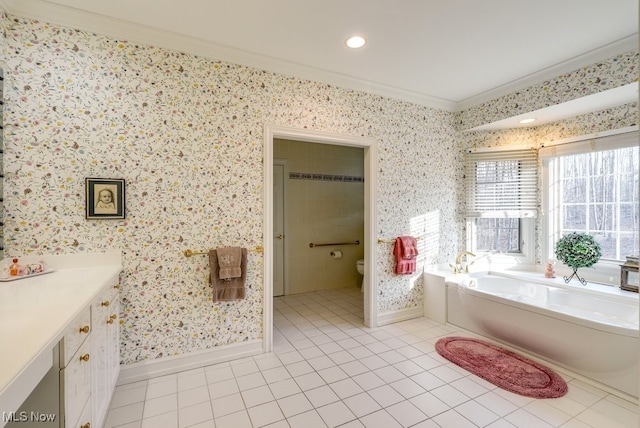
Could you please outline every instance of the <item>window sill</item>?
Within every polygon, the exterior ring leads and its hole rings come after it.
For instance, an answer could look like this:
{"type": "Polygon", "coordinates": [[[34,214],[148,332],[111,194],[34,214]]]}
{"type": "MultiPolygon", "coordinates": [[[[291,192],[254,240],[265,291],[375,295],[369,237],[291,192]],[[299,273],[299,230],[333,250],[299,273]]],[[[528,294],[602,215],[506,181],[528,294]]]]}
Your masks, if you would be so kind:
{"type": "MultiPolygon", "coordinates": [[[[513,255],[486,253],[476,253],[476,257],[471,259],[470,270],[474,271],[495,270],[517,270],[533,272],[544,273],[546,269],[546,263],[535,263],[529,258],[523,255],[513,255]]],[[[607,285],[608,286],[619,287],[621,273],[620,264],[613,263],[601,263],[588,268],[578,268],[578,275],[589,282],[607,285]]],[[[556,261],[555,270],[555,275],[559,278],[567,277],[574,273],[572,269],[556,261]]]]}
{"type": "MultiPolygon", "coordinates": [[[[577,272],[579,276],[589,282],[593,282],[612,286],[619,287],[620,283],[621,270],[619,264],[609,263],[600,263],[591,267],[585,268],[579,268],[577,272]]],[[[558,263],[556,266],[556,275],[561,277],[564,276],[569,276],[573,273],[573,269],[558,263]]]]}

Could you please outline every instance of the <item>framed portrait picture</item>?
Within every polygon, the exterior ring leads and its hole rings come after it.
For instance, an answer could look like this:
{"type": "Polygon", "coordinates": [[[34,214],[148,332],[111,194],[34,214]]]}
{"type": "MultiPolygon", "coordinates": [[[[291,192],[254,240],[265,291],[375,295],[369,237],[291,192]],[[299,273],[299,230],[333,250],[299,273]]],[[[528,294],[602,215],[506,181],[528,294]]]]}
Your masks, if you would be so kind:
{"type": "Polygon", "coordinates": [[[86,219],[125,219],[125,179],[85,178],[86,192],[86,219]]]}

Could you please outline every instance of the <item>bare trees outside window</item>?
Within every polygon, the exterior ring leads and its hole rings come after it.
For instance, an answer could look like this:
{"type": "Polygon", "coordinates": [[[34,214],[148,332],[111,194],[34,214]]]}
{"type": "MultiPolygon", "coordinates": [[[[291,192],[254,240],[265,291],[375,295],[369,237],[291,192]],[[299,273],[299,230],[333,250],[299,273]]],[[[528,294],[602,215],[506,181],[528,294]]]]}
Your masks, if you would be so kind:
{"type": "Polygon", "coordinates": [[[624,260],[627,255],[637,255],[639,251],[638,243],[640,238],[638,229],[639,219],[639,151],[638,146],[618,149],[601,151],[560,157],[559,177],[561,210],[560,228],[561,236],[574,231],[592,234],[602,248],[602,259],[624,260]]]}

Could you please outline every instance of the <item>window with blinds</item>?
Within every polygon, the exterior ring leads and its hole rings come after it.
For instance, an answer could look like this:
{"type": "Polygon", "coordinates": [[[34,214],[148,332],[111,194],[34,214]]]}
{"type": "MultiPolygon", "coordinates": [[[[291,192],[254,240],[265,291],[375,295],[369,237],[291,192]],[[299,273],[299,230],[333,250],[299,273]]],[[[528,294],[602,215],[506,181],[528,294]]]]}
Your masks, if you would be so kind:
{"type": "Polygon", "coordinates": [[[532,218],[537,216],[538,208],[538,168],[537,151],[531,148],[503,151],[469,152],[466,156],[466,167],[467,217],[476,218],[532,218]]]}

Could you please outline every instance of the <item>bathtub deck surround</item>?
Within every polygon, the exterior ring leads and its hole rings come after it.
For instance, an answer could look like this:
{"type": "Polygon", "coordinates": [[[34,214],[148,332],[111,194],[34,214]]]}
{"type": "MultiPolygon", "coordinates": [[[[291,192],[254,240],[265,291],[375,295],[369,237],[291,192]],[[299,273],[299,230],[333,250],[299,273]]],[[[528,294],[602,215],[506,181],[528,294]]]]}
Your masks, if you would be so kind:
{"type": "Polygon", "coordinates": [[[638,294],[599,284],[576,285],[566,284],[562,278],[546,278],[538,272],[502,271],[440,276],[435,272],[425,272],[425,316],[432,317],[523,350],[555,365],[563,367],[626,396],[638,398],[638,294]]]}

